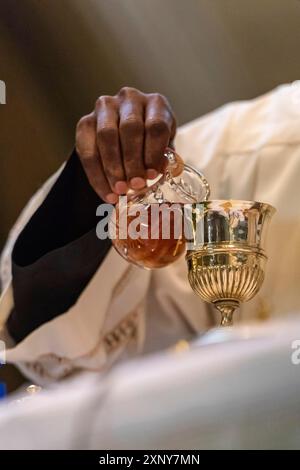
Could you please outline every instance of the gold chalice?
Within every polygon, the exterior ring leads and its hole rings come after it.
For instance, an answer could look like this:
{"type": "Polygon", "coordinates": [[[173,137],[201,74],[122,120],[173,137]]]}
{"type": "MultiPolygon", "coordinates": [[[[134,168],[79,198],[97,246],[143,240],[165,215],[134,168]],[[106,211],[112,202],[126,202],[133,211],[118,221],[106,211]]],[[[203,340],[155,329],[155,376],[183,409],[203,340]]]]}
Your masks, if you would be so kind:
{"type": "Polygon", "coordinates": [[[241,302],[245,302],[253,298],[262,286],[267,258],[264,248],[267,226],[275,210],[272,206],[260,202],[236,200],[212,200],[190,205],[188,210],[185,210],[185,237],[187,241],[187,252],[188,276],[191,287],[202,300],[212,303],[221,313],[221,326],[231,325],[234,311],[238,308],[241,302]]]}

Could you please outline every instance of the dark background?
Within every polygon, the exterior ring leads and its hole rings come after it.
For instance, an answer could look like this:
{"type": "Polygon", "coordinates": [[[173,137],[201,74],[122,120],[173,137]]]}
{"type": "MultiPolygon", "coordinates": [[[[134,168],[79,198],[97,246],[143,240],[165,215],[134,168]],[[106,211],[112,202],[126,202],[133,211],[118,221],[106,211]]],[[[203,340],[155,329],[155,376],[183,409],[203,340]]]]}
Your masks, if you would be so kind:
{"type": "Polygon", "coordinates": [[[199,116],[231,100],[248,99],[265,92],[281,83],[299,79],[300,5],[299,0],[0,0],[0,79],[7,83],[7,104],[0,107],[0,247],[3,243],[9,228],[30,196],[67,156],[73,144],[75,125],[80,116],[90,111],[99,94],[114,94],[123,85],[134,86],[146,91],[159,91],[167,95],[182,123],[199,116]]]}

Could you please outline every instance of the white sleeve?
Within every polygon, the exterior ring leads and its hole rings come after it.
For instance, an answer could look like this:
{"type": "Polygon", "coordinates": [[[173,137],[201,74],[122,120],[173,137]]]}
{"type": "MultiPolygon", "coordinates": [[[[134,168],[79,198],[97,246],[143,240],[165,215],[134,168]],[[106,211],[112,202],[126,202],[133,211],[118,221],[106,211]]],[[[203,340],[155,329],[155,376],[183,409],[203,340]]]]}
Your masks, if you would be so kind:
{"type": "Polygon", "coordinates": [[[11,253],[15,240],[34,212],[42,203],[62,170],[61,168],[30,201],[12,230],[2,256],[1,268],[3,292],[0,302],[0,339],[6,343],[6,362],[16,364],[24,374],[39,383],[44,383],[61,378],[78,369],[100,370],[121,355],[136,352],[143,340],[144,308],[145,298],[150,278],[150,273],[130,265],[117,254],[114,249],[110,250],[102,264],[76,302],[69,310],[52,320],[44,324],[35,330],[15,346],[5,327],[7,319],[14,305],[11,278],[11,253]]]}

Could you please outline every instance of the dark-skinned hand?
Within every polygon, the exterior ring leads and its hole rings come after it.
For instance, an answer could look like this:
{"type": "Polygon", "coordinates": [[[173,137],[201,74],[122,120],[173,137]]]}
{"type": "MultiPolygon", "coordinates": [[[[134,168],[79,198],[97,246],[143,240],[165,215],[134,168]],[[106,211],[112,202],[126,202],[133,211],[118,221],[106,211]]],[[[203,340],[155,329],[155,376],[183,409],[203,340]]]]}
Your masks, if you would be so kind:
{"type": "Polygon", "coordinates": [[[94,112],[81,118],[76,129],[76,149],[91,186],[103,200],[113,204],[117,202],[119,195],[126,194],[129,188],[136,190],[142,189],[146,183],[146,179],[154,179],[164,170],[165,160],[163,156],[165,148],[171,144],[176,132],[176,120],[167,99],[159,93],[146,94],[134,88],[124,87],[114,96],[102,96],[97,99],[94,112]]]}

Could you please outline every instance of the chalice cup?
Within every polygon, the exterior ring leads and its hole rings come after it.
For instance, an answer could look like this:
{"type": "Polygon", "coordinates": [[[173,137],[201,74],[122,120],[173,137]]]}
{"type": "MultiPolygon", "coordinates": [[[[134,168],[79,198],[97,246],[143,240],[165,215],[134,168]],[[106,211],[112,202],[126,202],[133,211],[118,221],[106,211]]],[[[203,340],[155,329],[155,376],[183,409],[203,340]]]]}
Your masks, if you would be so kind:
{"type": "Polygon", "coordinates": [[[227,326],[232,325],[234,311],[239,307],[241,302],[249,301],[256,295],[263,283],[267,258],[265,251],[265,239],[270,219],[275,212],[274,208],[268,204],[254,201],[230,200],[212,200],[190,205],[185,214],[185,236],[187,240],[187,252],[188,276],[191,287],[201,299],[214,305],[221,312],[221,326],[227,326]]]}

